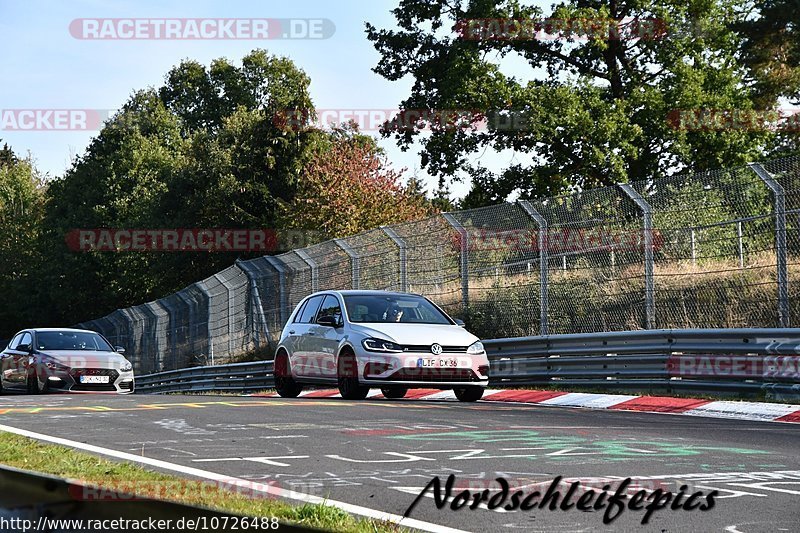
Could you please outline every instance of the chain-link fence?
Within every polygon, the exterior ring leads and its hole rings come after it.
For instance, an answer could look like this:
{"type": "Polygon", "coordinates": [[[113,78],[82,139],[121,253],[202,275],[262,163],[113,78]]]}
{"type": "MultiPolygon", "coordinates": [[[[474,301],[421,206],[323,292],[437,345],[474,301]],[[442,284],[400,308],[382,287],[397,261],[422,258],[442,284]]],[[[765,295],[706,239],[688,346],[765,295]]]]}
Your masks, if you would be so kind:
{"type": "Polygon", "coordinates": [[[471,331],[485,338],[657,328],[787,327],[800,318],[800,284],[792,282],[800,276],[800,158],[790,158],[737,168],[619,185],[545,199],[518,202],[433,216],[427,219],[374,229],[351,237],[329,241],[279,255],[243,261],[161,300],[114,312],[79,326],[102,332],[111,342],[125,347],[138,372],[143,373],[230,361],[244,354],[273,347],[288,316],[300,300],[313,291],[331,289],[380,289],[416,292],[429,297],[455,316],[465,319],[471,331]]]}

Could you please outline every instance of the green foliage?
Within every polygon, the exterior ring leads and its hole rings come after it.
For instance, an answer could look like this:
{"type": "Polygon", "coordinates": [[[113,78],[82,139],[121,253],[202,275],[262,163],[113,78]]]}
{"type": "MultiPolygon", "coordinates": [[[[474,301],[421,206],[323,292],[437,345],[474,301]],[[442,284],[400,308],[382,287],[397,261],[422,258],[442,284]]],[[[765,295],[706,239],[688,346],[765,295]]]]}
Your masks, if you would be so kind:
{"type": "Polygon", "coordinates": [[[455,4],[433,0],[402,0],[393,12],[400,30],[381,30],[367,23],[367,36],[382,56],[374,71],[392,81],[408,76],[416,80],[408,97],[399,106],[407,110],[480,110],[488,118],[486,131],[429,124],[433,133],[419,137],[420,130],[384,131],[404,148],[417,139],[423,146],[422,163],[432,174],[460,179],[463,171],[472,178],[473,188],[462,203],[467,207],[497,203],[516,191],[524,197],[544,196],[571,189],[666,176],[677,168],[698,171],[735,165],[759,158],[775,142],[773,133],[732,128],[691,130],[670,119],[675,110],[696,109],[736,110],[753,109],[755,94],[745,81],[746,69],[737,58],[740,40],[730,27],[738,15],[730,0],[703,2],[622,0],[567,1],[554,5],[550,13],[516,0],[473,1],[455,4]],[[466,21],[480,19],[546,20],[589,20],[658,21],[666,30],[649,37],[628,28],[621,38],[603,37],[600,31],[585,35],[573,33],[552,40],[495,38],[490,28],[476,38],[463,37],[466,21]],[[512,151],[526,162],[513,162],[497,174],[471,159],[487,148],[512,151]],[[508,74],[508,65],[524,65],[529,70],[521,76],[508,74]],[[515,127],[502,126],[515,116],[515,127]]]}
{"type": "Polygon", "coordinates": [[[45,186],[41,177],[30,159],[18,159],[7,146],[3,152],[6,156],[0,166],[0,291],[9,304],[0,307],[0,322],[5,330],[19,329],[24,322],[19,309],[28,305],[15,305],[29,300],[25,289],[37,281],[31,276],[30,265],[39,262],[35,244],[39,236],[45,193],[45,186]]]}
{"type": "Polygon", "coordinates": [[[364,143],[357,134],[344,132],[340,130],[329,144],[314,154],[307,165],[297,194],[292,201],[283,205],[281,226],[315,231],[325,239],[347,236],[383,225],[392,224],[419,219],[431,214],[431,206],[417,182],[412,181],[408,188],[401,183],[402,174],[390,168],[384,156],[370,143],[364,143]]]}
{"type": "Polygon", "coordinates": [[[75,252],[65,238],[76,229],[243,228],[263,229],[308,228],[318,230],[324,215],[335,223],[323,229],[332,237],[426,214],[431,208],[419,184],[401,185],[401,173],[390,170],[374,139],[359,133],[351,124],[326,132],[301,124],[288,125],[280,118],[288,115],[311,116],[314,108],[308,92],[310,78],[287,58],[271,56],[262,50],[254,50],[236,66],[225,59],[214,60],[209,67],[188,59],[169,71],[162,86],[134,92],[62,177],[52,180],[46,190],[37,183],[38,178],[29,161],[20,161],[7,145],[0,152],[2,187],[0,194],[0,254],[5,269],[0,275],[0,288],[12,288],[29,303],[2,324],[1,338],[23,325],[65,325],[96,318],[117,309],[160,298],[233,264],[236,258],[258,255],[229,252],[75,252]]]}

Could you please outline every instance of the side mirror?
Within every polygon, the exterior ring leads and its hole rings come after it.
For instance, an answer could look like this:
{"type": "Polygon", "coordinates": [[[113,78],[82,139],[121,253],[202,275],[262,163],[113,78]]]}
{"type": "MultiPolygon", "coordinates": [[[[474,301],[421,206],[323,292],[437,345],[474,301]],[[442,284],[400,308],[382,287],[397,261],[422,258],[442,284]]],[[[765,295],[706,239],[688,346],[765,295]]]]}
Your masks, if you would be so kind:
{"type": "Polygon", "coordinates": [[[17,346],[16,350],[19,351],[26,352],[30,352],[31,350],[31,345],[29,344],[21,344],[17,346]]]}
{"type": "Polygon", "coordinates": [[[463,320],[456,318],[454,320],[455,324],[461,327],[465,327],[465,323],[463,320]]]}
{"type": "Polygon", "coordinates": [[[124,354],[126,350],[125,349],[124,347],[120,346],[115,346],[114,349],[114,351],[120,354],[124,354]]]}
{"type": "Polygon", "coordinates": [[[317,324],[329,327],[338,327],[339,323],[337,319],[332,316],[322,316],[317,319],[317,324]]]}

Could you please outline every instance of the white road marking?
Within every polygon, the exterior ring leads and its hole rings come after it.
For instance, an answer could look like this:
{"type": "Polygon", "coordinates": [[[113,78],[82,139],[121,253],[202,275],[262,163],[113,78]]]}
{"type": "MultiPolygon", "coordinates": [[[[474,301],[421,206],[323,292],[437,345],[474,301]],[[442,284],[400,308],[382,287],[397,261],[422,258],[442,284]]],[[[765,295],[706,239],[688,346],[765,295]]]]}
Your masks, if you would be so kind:
{"type": "Polygon", "coordinates": [[[196,459],[191,462],[222,462],[241,461],[254,462],[276,466],[288,467],[290,464],[277,461],[275,459],[298,459],[309,458],[309,456],[276,456],[272,457],[237,457],[213,459],[196,459]]]}
{"type": "Polygon", "coordinates": [[[588,393],[569,393],[564,395],[552,398],[538,403],[544,405],[570,406],[592,408],[607,408],[632,399],[639,398],[639,396],[627,395],[594,394],[588,393]]]}
{"type": "Polygon", "coordinates": [[[274,486],[251,482],[241,478],[222,475],[217,473],[146,457],[52,436],[0,424],[0,430],[26,437],[127,461],[146,465],[208,480],[215,481],[278,497],[312,504],[327,505],[341,509],[348,513],[393,523],[403,526],[433,533],[469,533],[465,531],[377,510],[361,506],[279,488],[274,486]]]}
{"type": "Polygon", "coordinates": [[[691,416],[712,416],[718,418],[731,418],[770,421],[792,413],[798,410],[799,406],[795,405],[777,404],[770,404],[754,402],[718,401],[714,401],[687,411],[684,414],[691,416]]]}

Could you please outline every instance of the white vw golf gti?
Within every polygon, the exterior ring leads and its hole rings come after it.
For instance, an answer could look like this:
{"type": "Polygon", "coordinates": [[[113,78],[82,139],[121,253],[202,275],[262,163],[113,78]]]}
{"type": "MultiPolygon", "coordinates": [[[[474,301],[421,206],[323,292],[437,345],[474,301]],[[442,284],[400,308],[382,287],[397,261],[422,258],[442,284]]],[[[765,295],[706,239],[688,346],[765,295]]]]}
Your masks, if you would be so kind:
{"type": "Polygon", "coordinates": [[[479,339],[464,329],[463,322],[452,319],[434,303],[419,295],[393,292],[348,290],[318,292],[307,297],[296,307],[282,333],[275,355],[274,370],[277,393],[283,397],[297,397],[305,385],[337,385],[342,397],[348,399],[365,399],[371,387],[379,387],[386,398],[402,398],[410,388],[453,389],[459,400],[469,402],[480,399],[488,382],[489,363],[483,346],[479,339]]]}

